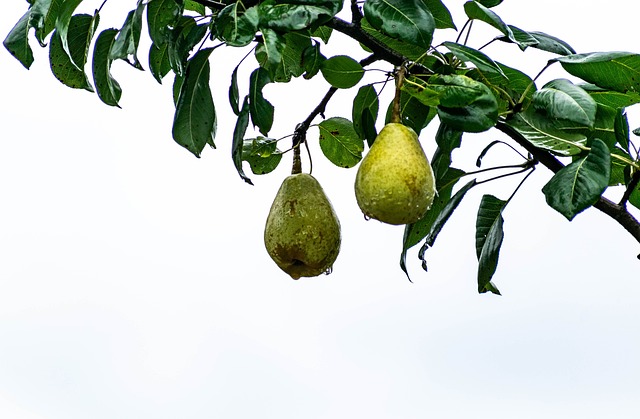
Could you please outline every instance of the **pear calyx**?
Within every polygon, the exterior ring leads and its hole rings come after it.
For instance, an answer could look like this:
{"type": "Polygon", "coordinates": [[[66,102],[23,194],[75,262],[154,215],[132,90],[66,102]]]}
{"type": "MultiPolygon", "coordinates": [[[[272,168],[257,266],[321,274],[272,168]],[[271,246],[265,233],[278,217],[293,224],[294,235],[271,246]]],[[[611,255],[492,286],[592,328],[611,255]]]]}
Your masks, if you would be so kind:
{"type": "Polygon", "coordinates": [[[359,166],[355,183],[355,193],[358,204],[365,216],[393,225],[408,224],[418,221],[432,205],[435,194],[435,182],[432,169],[415,132],[410,128],[398,123],[389,123],[379,133],[369,151],[359,166]]]}
{"type": "Polygon", "coordinates": [[[338,255],[341,241],[340,223],[330,202],[318,181],[311,175],[302,173],[288,176],[283,182],[274,199],[265,225],[264,238],[265,246],[270,256],[279,267],[294,279],[317,276],[330,270],[338,255]]]}

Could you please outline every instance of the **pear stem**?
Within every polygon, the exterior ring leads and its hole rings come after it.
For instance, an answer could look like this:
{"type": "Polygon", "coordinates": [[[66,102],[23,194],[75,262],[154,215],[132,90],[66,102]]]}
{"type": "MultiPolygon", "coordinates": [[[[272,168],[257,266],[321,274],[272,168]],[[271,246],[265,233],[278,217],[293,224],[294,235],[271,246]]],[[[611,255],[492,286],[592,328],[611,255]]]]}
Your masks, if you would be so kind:
{"type": "Polygon", "coordinates": [[[304,142],[304,134],[303,134],[297,130],[293,138],[293,158],[292,169],[291,174],[297,174],[302,173],[302,167],[300,147],[302,142],[304,142]]]}
{"type": "Polygon", "coordinates": [[[404,81],[405,75],[406,70],[404,66],[399,66],[397,69],[395,77],[396,77],[396,88],[391,118],[391,123],[401,123],[402,119],[401,118],[400,108],[401,88],[404,81]]]}

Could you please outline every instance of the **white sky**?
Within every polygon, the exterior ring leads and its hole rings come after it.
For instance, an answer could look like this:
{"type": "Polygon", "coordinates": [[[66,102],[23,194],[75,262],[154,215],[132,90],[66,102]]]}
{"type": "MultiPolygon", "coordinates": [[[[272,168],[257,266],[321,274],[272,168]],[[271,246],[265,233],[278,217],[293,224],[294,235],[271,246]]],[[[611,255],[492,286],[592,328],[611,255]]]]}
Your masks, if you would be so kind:
{"type": "MultiPolygon", "coordinates": [[[[113,69],[124,90],[122,110],[106,107],[94,95],[62,86],[50,73],[46,52],[32,42],[37,59],[29,73],[2,48],[0,52],[0,289],[0,418],[22,419],[247,418],[514,418],[636,418],[640,407],[640,303],[640,246],[608,217],[591,209],[570,223],[546,206],[540,189],[551,173],[541,167],[505,212],[505,240],[495,281],[503,297],[476,294],[474,232],[476,207],[483,192],[507,198],[514,182],[503,182],[504,188],[475,190],[447,225],[429,255],[429,274],[422,273],[415,250],[408,257],[414,284],[409,283],[397,265],[403,229],[363,220],[352,193],[355,171],[333,167],[322,158],[313,128],[309,138],[314,145],[314,172],[333,202],[343,227],[343,245],[333,275],[294,281],[279,270],[263,249],[262,234],[267,212],[281,180],[288,174],[289,156],[273,174],[254,178],[254,188],[240,181],[229,156],[234,122],[226,97],[232,63],[245,52],[213,53],[212,80],[220,124],[216,150],[207,149],[199,161],[171,140],[172,106],[169,77],[161,87],[150,76],[119,62],[113,69]]],[[[525,1],[507,1],[496,10],[505,21],[528,30],[541,30],[566,40],[580,52],[611,50],[638,51],[635,15],[626,1],[595,2],[525,1]]],[[[270,85],[264,93],[277,107],[273,136],[288,135],[316,104],[327,87],[319,76],[311,84],[270,85]]],[[[533,77],[550,56],[532,51],[523,54],[514,46],[496,45],[487,49],[507,64],[526,67],[533,77]]],[[[0,24],[2,39],[27,7],[23,0],[3,3],[0,24]]],[[[121,25],[127,11],[111,0],[104,9],[101,28],[121,25]]],[[[349,116],[353,91],[338,94],[326,116],[349,116]]],[[[465,147],[478,150],[498,133],[465,137],[465,147]]],[[[479,47],[496,33],[476,23],[480,36],[470,44],[479,47]]],[[[463,26],[462,1],[449,1],[458,27],[463,26]]],[[[432,128],[420,136],[429,155],[434,149],[432,128]]],[[[246,80],[255,63],[244,64],[240,80],[246,80]]],[[[640,126],[639,114],[631,110],[631,127],[640,126]]],[[[146,40],[139,56],[146,66],[146,40]]],[[[382,73],[368,73],[371,82],[382,73]]],[[[465,156],[454,156],[461,167],[465,156]]]]}

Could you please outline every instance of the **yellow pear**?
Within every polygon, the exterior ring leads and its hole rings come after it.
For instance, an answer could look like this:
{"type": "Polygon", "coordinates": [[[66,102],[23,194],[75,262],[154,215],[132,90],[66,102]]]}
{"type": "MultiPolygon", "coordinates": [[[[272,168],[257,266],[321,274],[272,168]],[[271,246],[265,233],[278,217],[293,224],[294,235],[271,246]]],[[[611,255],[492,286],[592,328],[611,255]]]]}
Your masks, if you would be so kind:
{"type": "Polygon", "coordinates": [[[355,191],[357,202],[365,216],[395,225],[412,223],[418,221],[432,205],[435,193],[435,183],[432,169],[415,132],[410,128],[398,123],[388,123],[376,138],[368,153],[361,162],[356,176],[355,191]]]}
{"type": "Polygon", "coordinates": [[[272,204],[266,223],[264,234],[264,240],[267,251],[277,265],[294,279],[319,275],[330,270],[339,253],[341,238],[339,221],[330,202],[318,181],[310,174],[294,174],[284,180],[272,204]]]}

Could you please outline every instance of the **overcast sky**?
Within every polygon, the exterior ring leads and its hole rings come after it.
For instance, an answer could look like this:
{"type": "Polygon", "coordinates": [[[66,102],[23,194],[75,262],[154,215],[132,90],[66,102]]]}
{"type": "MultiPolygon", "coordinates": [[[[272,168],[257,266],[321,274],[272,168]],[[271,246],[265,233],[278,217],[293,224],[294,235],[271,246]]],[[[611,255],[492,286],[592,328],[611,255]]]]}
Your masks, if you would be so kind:
{"type": "MultiPolygon", "coordinates": [[[[28,72],[2,48],[0,59],[0,417],[9,419],[350,418],[636,418],[640,409],[640,262],[636,259],[640,246],[620,226],[596,210],[588,210],[570,223],[545,205],[541,190],[551,173],[540,167],[505,211],[505,239],[495,282],[504,296],[476,294],[475,213],[483,192],[507,198],[515,183],[508,181],[471,193],[428,252],[429,274],[422,271],[414,249],[409,256],[412,284],[397,267],[403,229],[363,219],[352,192],[356,169],[346,170],[327,164],[317,146],[317,129],[310,130],[315,175],[324,186],[342,222],[343,245],[332,275],[293,281],[269,259],[262,241],[264,222],[278,185],[289,172],[289,155],[272,175],[253,177],[253,188],[239,179],[230,159],[230,138],[235,124],[226,97],[231,70],[244,51],[215,52],[212,59],[212,82],[219,119],[218,150],[207,149],[198,160],[171,139],[173,111],[169,76],[161,87],[149,74],[116,62],[113,73],[123,87],[122,110],[103,105],[95,95],[63,87],[49,72],[47,53],[32,42],[37,61],[28,72]]],[[[559,36],[580,52],[615,50],[638,51],[636,15],[627,1],[575,2],[508,0],[495,10],[510,24],[559,36]]],[[[272,136],[286,136],[315,107],[327,86],[320,76],[312,81],[268,86],[264,93],[277,109],[272,136]]],[[[493,45],[486,50],[508,65],[524,66],[532,77],[551,56],[533,51],[522,54],[514,45],[493,45]]],[[[24,0],[2,4],[0,32],[2,39],[27,8],[24,0]]],[[[111,0],[103,11],[101,29],[121,25],[128,9],[111,0]]],[[[326,116],[349,116],[354,91],[338,93],[326,116]]],[[[479,22],[469,45],[478,47],[497,34],[479,22]]],[[[465,147],[479,150],[499,133],[465,136],[465,147]]],[[[420,137],[429,155],[434,151],[434,125],[420,137]]],[[[463,27],[462,1],[449,1],[457,26],[463,27]]],[[[250,60],[242,68],[239,80],[246,80],[256,64],[250,60]]],[[[462,168],[476,157],[455,154],[454,162],[462,168]]],[[[343,51],[337,37],[326,51],[327,56],[343,51]]],[[[630,110],[632,129],[640,125],[640,113],[630,110]]],[[[139,57],[147,67],[145,40],[139,57]]],[[[451,29],[437,39],[456,39],[451,29]]],[[[381,73],[370,72],[366,80],[378,80],[381,73]]],[[[362,58],[366,54],[353,45],[353,54],[362,58]]],[[[553,68],[546,79],[563,75],[553,68]]]]}

